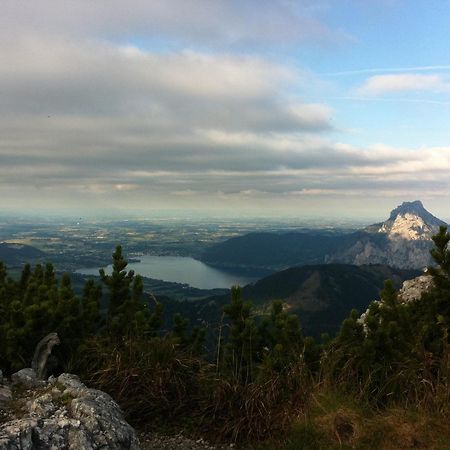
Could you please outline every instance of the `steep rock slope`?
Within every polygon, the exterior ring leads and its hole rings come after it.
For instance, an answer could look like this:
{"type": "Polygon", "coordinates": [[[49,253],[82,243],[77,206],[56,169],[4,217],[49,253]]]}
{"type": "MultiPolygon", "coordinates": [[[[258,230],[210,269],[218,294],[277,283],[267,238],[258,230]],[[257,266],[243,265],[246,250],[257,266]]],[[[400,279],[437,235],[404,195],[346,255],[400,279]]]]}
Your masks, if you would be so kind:
{"type": "Polygon", "coordinates": [[[422,269],[431,263],[429,251],[432,245],[431,236],[435,234],[440,226],[447,224],[428,212],[420,201],[405,202],[393,210],[387,220],[381,223],[371,225],[361,232],[359,236],[355,235],[355,242],[349,246],[342,246],[338,251],[331,254],[326,258],[327,262],[337,262],[361,265],[370,263],[375,264],[385,264],[393,267],[422,269]]]}
{"type": "Polygon", "coordinates": [[[390,215],[389,219],[382,223],[373,225],[367,228],[368,231],[375,229],[376,232],[385,233],[392,238],[400,237],[411,240],[429,240],[439,227],[447,224],[434,216],[425,209],[421,201],[416,200],[412,202],[405,202],[393,210],[390,215]]]}

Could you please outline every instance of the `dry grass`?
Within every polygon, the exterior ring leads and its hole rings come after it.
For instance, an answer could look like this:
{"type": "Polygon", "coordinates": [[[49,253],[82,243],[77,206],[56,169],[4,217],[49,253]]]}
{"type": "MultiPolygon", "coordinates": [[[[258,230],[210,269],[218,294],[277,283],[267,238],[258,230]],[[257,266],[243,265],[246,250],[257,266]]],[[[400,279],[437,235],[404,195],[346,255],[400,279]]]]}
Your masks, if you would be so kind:
{"type": "Polygon", "coordinates": [[[174,430],[185,429],[190,435],[205,436],[212,441],[246,443],[254,448],[295,450],[300,449],[323,450],[340,449],[374,449],[385,450],[418,449],[450,449],[450,412],[448,372],[448,358],[432,365],[433,369],[411,365],[402,369],[378,391],[370,389],[371,375],[362,383],[351,386],[355,378],[350,364],[344,374],[335,379],[322,373],[314,380],[302,364],[295,365],[288,373],[264,373],[265,379],[246,383],[218,373],[215,366],[182,352],[171,338],[156,338],[145,341],[127,341],[115,346],[99,341],[93,341],[87,355],[91,377],[90,383],[111,394],[126,412],[129,420],[135,425],[151,424],[161,430],[162,426],[174,430]],[[389,397],[391,385],[402,385],[401,390],[389,397]],[[265,446],[257,446],[264,441],[269,443],[265,446]]]}
{"type": "Polygon", "coordinates": [[[88,352],[88,360],[84,362],[89,366],[89,383],[111,394],[124,410],[129,420],[136,424],[140,424],[157,420],[169,422],[178,418],[191,409],[196,405],[199,391],[199,383],[205,368],[205,364],[189,355],[185,355],[177,347],[176,342],[172,339],[153,338],[139,341],[131,340],[117,344],[111,349],[109,342],[91,341],[88,352]]]}
{"type": "Polygon", "coordinates": [[[86,353],[84,363],[89,369],[88,383],[109,393],[123,408],[130,422],[140,427],[147,424],[168,429],[184,428],[200,435],[205,435],[215,442],[243,442],[263,440],[285,431],[305,404],[311,380],[301,364],[284,374],[267,374],[264,380],[246,383],[217,373],[216,367],[204,361],[183,353],[172,338],[155,338],[150,340],[126,342],[112,347],[105,341],[92,341],[86,353]]]}
{"type": "Polygon", "coordinates": [[[333,441],[333,440],[337,441],[339,445],[346,444],[350,444],[356,442],[361,437],[363,425],[361,417],[352,410],[343,408],[337,411],[328,413],[316,419],[315,423],[327,436],[329,440],[333,441]]]}
{"type": "Polygon", "coordinates": [[[290,450],[295,448],[317,450],[324,449],[329,450],[333,449],[408,450],[416,449],[439,450],[450,450],[450,416],[443,414],[431,414],[427,411],[410,410],[403,408],[391,408],[381,411],[375,411],[368,406],[332,391],[322,391],[317,386],[318,391],[313,395],[304,415],[295,422],[290,432],[283,441],[276,442],[264,448],[290,450]]]}
{"type": "Polygon", "coordinates": [[[260,441],[283,432],[290,426],[293,417],[299,414],[304,407],[308,390],[305,384],[302,388],[292,385],[289,379],[291,375],[280,375],[265,382],[257,382],[245,384],[218,379],[204,407],[203,416],[205,423],[214,428],[217,440],[224,441],[239,442],[260,441]]]}

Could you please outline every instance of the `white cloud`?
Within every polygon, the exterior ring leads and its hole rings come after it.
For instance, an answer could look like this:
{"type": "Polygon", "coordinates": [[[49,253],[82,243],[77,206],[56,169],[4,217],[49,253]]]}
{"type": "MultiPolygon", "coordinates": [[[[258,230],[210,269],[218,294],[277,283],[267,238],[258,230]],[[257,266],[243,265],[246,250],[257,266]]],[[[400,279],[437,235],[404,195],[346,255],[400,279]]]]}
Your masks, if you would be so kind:
{"type": "Polygon", "coordinates": [[[11,43],[2,53],[0,69],[0,86],[3,92],[0,112],[8,116],[15,115],[50,116],[53,126],[59,127],[68,115],[65,126],[77,128],[82,121],[89,122],[97,118],[95,129],[104,125],[105,118],[122,118],[121,126],[125,126],[127,118],[136,117],[134,127],[139,127],[142,120],[157,134],[176,123],[177,127],[203,128],[220,127],[242,129],[287,129],[296,130],[329,128],[329,115],[323,105],[307,105],[297,102],[284,104],[283,92],[291,86],[298,86],[303,77],[296,70],[252,56],[236,56],[225,54],[204,54],[197,52],[146,52],[90,42],[74,43],[40,37],[28,37],[11,43]]]}
{"type": "Polygon", "coordinates": [[[434,93],[446,93],[450,92],[450,80],[443,76],[435,74],[431,75],[403,73],[405,74],[397,74],[379,75],[368,78],[362,86],[356,90],[361,95],[375,96],[387,93],[406,92],[413,92],[424,91],[434,93]]]}

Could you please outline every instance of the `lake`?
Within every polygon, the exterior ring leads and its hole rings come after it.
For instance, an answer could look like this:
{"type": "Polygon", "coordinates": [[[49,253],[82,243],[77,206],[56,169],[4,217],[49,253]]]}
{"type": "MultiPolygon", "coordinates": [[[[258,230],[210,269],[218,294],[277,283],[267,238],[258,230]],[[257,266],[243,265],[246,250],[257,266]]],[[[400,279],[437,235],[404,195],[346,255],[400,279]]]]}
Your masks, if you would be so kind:
{"type": "MultiPolygon", "coordinates": [[[[214,268],[190,257],[168,256],[157,256],[145,255],[139,257],[140,262],[130,262],[127,267],[127,270],[132,270],[144,277],[172,282],[185,283],[193,287],[202,289],[227,288],[237,284],[243,286],[259,279],[259,277],[253,277],[214,268]]],[[[85,275],[98,275],[98,268],[83,268],[75,272],[85,275]]],[[[111,273],[112,269],[111,264],[105,268],[106,273],[111,273]]]]}

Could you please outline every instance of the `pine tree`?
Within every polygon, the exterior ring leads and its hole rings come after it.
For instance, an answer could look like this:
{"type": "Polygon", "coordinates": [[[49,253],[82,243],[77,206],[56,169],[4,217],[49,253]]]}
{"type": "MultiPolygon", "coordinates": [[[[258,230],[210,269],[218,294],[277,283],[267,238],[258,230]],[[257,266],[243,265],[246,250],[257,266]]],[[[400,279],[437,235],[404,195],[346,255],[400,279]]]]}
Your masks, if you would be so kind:
{"type": "Polygon", "coordinates": [[[172,334],[175,338],[179,347],[182,349],[187,351],[196,356],[201,355],[202,352],[206,334],[206,329],[196,326],[192,328],[191,335],[188,331],[189,325],[189,320],[184,317],[180,314],[176,313],[173,318],[172,334]]]}
{"type": "Polygon", "coordinates": [[[83,327],[81,323],[82,318],[80,301],[75,295],[72,286],[70,277],[68,273],[63,273],[60,282],[58,292],[58,300],[55,317],[56,315],[57,324],[55,324],[55,328],[59,335],[61,340],[61,349],[68,351],[71,353],[75,352],[78,346],[81,342],[83,338],[83,327]]]}
{"type": "Polygon", "coordinates": [[[108,309],[107,318],[109,333],[117,338],[125,336],[154,336],[161,325],[162,305],[157,304],[153,313],[150,312],[148,304],[143,301],[143,281],[141,276],[135,274],[133,270],[127,271],[126,268],[128,263],[123,256],[121,246],[117,246],[113,256],[113,269],[111,275],[107,275],[103,269],[100,270],[100,276],[102,281],[107,287],[109,296],[108,301],[108,309]]]}
{"type": "Polygon", "coordinates": [[[304,348],[304,342],[299,320],[298,316],[287,314],[283,309],[283,304],[281,300],[272,301],[269,317],[263,320],[258,328],[259,334],[261,338],[261,348],[263,355],[263,362],[265,367],[278,372],[288,370],[291,365],[299,361],[302,355],[304,348]]]}
{"type": "Polygon", "coordinates": [[[109,293],[108,315],[110,319],[114,317],[119,309],[131,296],[130,287],[134,277],[134,271],[127,272],[126,269],[128,263],[123,256],[121,246],[117,246],[115,251],[112,256],[113,260],[112,271],[112,275],[106,275],[104,269],[100,269],[99,273],[102,282],[107,286],[109,293]]]}
{"type": "Polygon", "coordinates": [[[100,312],[100,303],[102,296],[102,291],[101,286],[96,284],[92,279],[88,279],[85,284],[81,301],[81,322],[83,329],[83,336],[92,336],[99,330],[102,324],[100,312]]]}
{"type": "Polygon", "coordinates": [[[250,315],[251,311],[251,303],[243,301],[240,287],[234,286],[231,290],[231,302],[224,307],[225,316],[229,319],[230,323],[228,342],[225,348],[225,367],[235,379],[247,382],[252,380],[256,367],[259,339],[258,331],[253,319],[250,315]]]}

